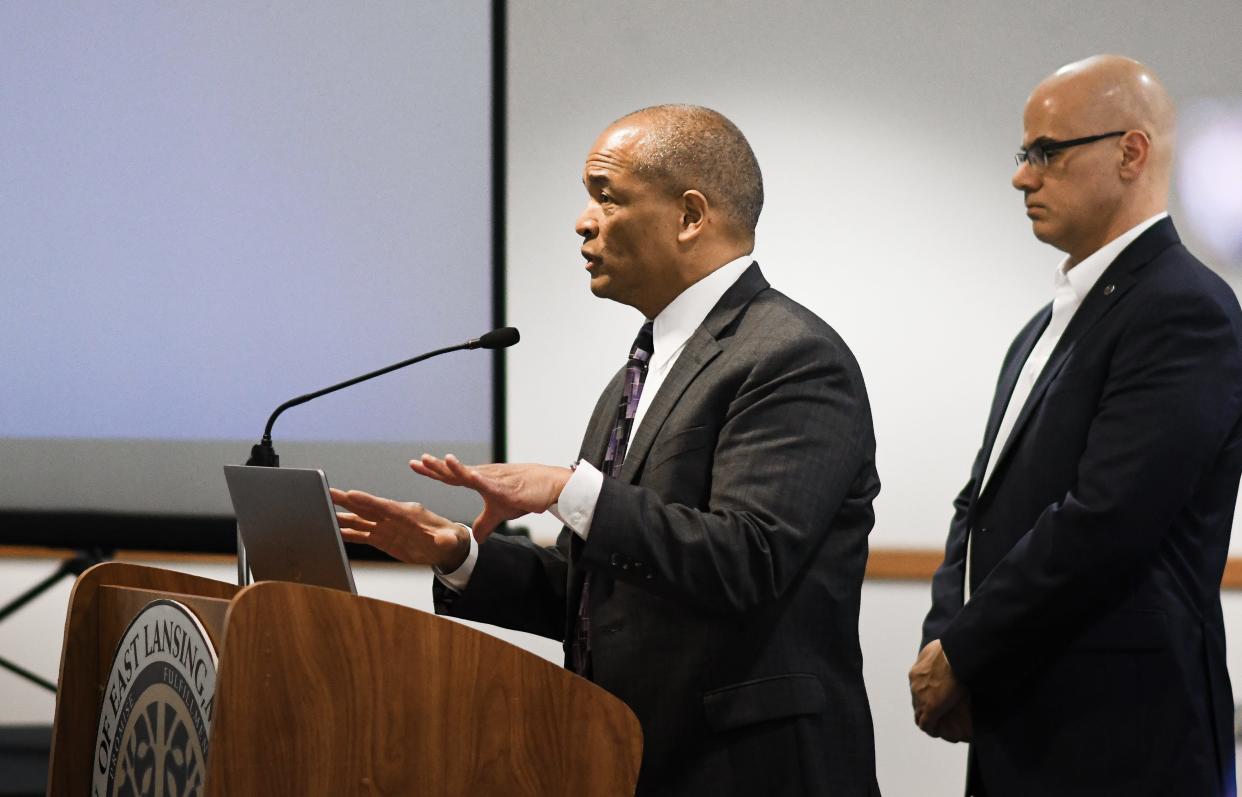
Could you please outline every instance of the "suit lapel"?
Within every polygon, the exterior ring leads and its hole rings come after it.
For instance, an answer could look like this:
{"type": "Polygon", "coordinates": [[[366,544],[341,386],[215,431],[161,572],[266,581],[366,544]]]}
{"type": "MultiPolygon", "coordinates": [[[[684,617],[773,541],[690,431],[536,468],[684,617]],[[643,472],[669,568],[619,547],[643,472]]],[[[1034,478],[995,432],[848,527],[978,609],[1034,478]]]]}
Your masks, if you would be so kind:
{"type": "MultiPolygon", "coordinates": [[[[1155,224],[1124,249],[1098,279],[1082,302],[1059,339],[1037,379],[995,463],[989,485],[997,482],[996,475],[1013,449],[1024,427],[1042,401],[1050,385],[1054,381],[1079,341],[1110,311],[1117,305],[1141,277],[1141,269],[1158,254],[1180,240],[1171,221],[1166,218],[1155,224]]],[[[1024,356],[1016,365],[1014,380],[1008,384],[1009,392],[1004,395],[1011,395],[1016,376],[1027,362],[1024,356]]],[[[1031,348],[1039,336],[1031,340],[1031,348]]]]}
{"type": "Polygon", "coordinates": [[[615,419],[617,403],[622,391],[625,369],[623,365],[610,381],[602,394],[590,419],[579,453],[579,457],[585,459],[597,468],[601,467],[615,419]]]}
{"type": "Polygon", "coordinates": [[[632,484],[660,428],[684,391],[707,363],[720,353],[721,349],[717,341],[700,326],[692,335],[648,408],[634,437],[628,445],[620,476],[623,482],[632,484]]]}
{"type": "MultiPolygon", "coordinates": [[[[752,263],[715,305],[699,328],[695,330],[647,411],[638,432],[630,442],[620,477],[623,482],[632,483],[662,425],[682,394],[704,367],[722,351],[718,338],[757,294],[769,286],[756,263],[752,263]]],[[[580,454],[598,468],[602,464],[623,384],[625,368],[623,366],[612,379],[599,400],[588,424],[580,454]]],[[[566,640],[572,631],[581,594],[584,575],[577,565],[585,541],[567,528],[562,534],[568,538],[569,562],[566,613],[566,640]]],[[[612,579],[602,575],[593,580],[591,600],[594,605],[611,593],[612,579]]]]}
{"type": "Polygon", "coordinates": [[[769,287],[756,262],[752,263],[725,293],[691,336],[649,406],[635,435],[629,444],[620,477],[626,484],[634,482],[656,437],[668,416],[685,391],[703,369],[722,351],[719,338],[758,293],[769,287]]]}
{"type": "Polygon", "coordinates": [[[979,494],[979,486],[987,466],[1001,424],[1021,372],[1034,347],[1047,327],[1051,317],[1051,304],[1028,323],[1014,352],[1006,364],[999,380],[985,431],[984,444],[985,455],[981,460],[980,470],[975,475],[975,492],[972,498],[977,498],[979,494]]]}

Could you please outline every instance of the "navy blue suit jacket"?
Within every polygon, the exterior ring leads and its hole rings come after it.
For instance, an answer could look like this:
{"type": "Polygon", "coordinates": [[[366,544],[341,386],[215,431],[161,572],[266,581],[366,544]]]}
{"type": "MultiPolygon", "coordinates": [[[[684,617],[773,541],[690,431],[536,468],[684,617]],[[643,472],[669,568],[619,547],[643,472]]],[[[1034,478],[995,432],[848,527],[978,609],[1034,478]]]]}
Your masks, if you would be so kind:
{"type": "Polygon", "coordinates": [[[1051,314],[1046,306],[1021,330],[1006,356],[980,450],[967,485],[957,499],[943,563],[933,580],[933,604],[923,627],[923,644],[939,637],[952,668],[971,693],[974,724],[972,779],[980,776],[990,795],[1207,795],[1234,794],[1232,708],[1219,589],[1227,553],[1242,464],[1242,319],[1233,290],[1183,248],[1170,219],[1149,228],[1120,254],[1085,297],[1032,390],[982,492],[978,487],[1015,381],[1051,314]],[[973,538],[971,598],[962,605],[967,531],[973,538]]]}

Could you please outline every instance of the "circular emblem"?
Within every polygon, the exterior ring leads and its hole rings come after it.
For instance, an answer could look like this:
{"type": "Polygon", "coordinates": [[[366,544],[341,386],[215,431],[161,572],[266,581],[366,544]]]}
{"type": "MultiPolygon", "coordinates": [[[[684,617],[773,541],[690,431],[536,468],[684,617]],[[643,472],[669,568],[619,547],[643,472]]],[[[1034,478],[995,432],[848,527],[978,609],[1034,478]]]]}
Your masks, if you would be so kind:
{"type": "Polygon", "coordinates": [[[151,602],[134,617],[117,646],[100,708],[91,797],[147,797],[153,795],[202,795],[217,664],[216,653],[202,625],[185,605],[167,599],[151,602]]]}

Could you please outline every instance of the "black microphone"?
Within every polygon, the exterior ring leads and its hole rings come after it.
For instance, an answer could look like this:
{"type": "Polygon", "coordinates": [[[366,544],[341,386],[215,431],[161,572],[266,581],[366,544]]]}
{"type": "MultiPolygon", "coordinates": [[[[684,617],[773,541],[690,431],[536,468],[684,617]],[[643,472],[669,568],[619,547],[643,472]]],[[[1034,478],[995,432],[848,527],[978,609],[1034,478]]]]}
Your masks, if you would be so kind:
{"type": "Polygon", "coordinates": [[[519,331],[513,327],[505,327],[490,331],[479,338],[468,341],[465,348],[472,349],[479,348],[490,349],[507,348],[519,342],[520,338],[519,331]]]}
{"type": "Polygon", "coordinates": [[[245,465],[254,466],[279,467],[279,458],[272,445],[271,432],[276,418],[285,410],[319,397],[442,354],[465,349],[491,349],[506,348],[519,342],[520,334],[516,328],[505,327],[490,331],[478,338],[469,340],[463,343],[429,352],[362,375],[311,393],[294,398],[281,404],[269,417],[261,441],[252,447],[251,457],[245,465]]]}

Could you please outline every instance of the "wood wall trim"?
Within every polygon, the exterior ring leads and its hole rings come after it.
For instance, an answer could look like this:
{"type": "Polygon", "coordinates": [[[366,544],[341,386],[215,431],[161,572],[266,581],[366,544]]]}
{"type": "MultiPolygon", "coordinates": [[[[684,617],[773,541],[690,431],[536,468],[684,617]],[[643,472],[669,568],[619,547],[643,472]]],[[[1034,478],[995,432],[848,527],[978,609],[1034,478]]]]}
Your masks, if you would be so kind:
{"type": "Polygon", "coordinates": [[[1226,589],[1233,590],[1242,589],[1242,557],[1230,557],[1226,562],[1225,568],[1222,580],[1222,589],[1226,589]]]}
{"type": "MultiPolygon", "coordinates": [[[[235,565],[236,557],[231,553],[184,552],[145,550],[121,550],[115,552],[110,561],[146,563],[162,562],[166,563],[215,564],[235,565]]],[[[12,559],[62,560],[70,557],[71,553],[68,549],[36,546],[10,546],[0,545],[0,560],[12,559]]],[[[398,562],[381,559],[363,559],[352,562],[354,567],[392,567],[405,566],[398,562]]]]}
{"type": "Polygon", "coordinates": [[[872,580],[897,581],[929,581],[943,559],[943,551],[934,549],[894,548],[871,548],[866,569],[866,578],[872,580]]]}
{"type": "MultiPolygon", "coordinates": [[[[929,581],[943,559],[943,551],[931,549],[892,548],[873,548],[870,552],[865,576],[870,580],[889,581],[929,581]]],[[[1221,585],[1223,590],[1242,590],[1242,557],[1230,557],[1226,563],[1221,585]]]]}
{"type": "MultiPolygon", "coordinates": [[[[936,549],[879,547],[871,549],[866,570],[866,579],[879,581],[928,582],[944,557],[942,551],[936,549]]],[[[146,551],[119,551],[116,560],[129,561],[207,563],[219,563],[232,564],[235,560],[231,554],[198,554],[146,551]]],[[[0,558],[35,559],[62,559],[67,555],[63,549],[43,548],[27,546],[0,546],[0,558]]],[[[1242,557],[1231,557],[1227,560],[1222,582],[1222,590],[1242,590],[1242,557]]],[[[399,563],[385,562],[365,562],[367,566],[378,565],[395,566],[399,563]]]]}
{"type": "MultiPolygon", "coordinates": [[[[147,551],[117,551],[111,560],[133,562],[167,562],[218,563],[233,564],[236,560],[235,554],[215,553],[198,553],[147,551]]],[[[64,548],[56,548],[32,546],[0,546],[0,559],[10,558],[15,559],[50,559],[59,560],[69,558],[72,552],[64,548]]]]}

